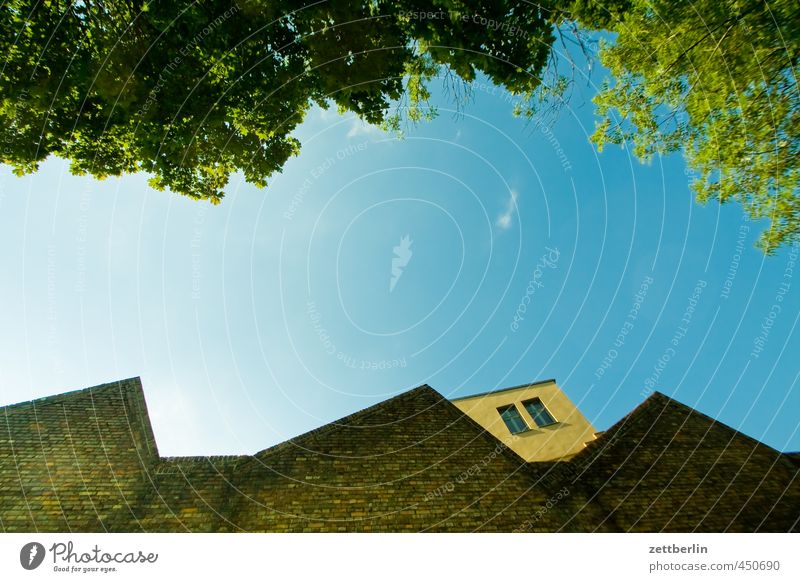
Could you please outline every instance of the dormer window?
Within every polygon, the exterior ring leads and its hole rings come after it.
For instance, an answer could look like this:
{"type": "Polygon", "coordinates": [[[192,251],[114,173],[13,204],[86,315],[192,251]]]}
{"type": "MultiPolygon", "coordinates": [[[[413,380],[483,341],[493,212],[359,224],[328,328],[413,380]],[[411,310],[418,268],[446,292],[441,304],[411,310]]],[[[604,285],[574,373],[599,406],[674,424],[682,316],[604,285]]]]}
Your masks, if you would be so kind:
{"type": "Polygon", "coordinates": [[[530,415],[537,427],[542,427],[554,424],[557,422],[538,397],[524,402],[523,401],[523,406],[530,415]]]}
{"type": "Polygon", "coordinates": [[[511,434],[515,434],[527,431],[528,427],[514,404],[513,404],[498,408],[498,412],[508,428],[511,434]]]}

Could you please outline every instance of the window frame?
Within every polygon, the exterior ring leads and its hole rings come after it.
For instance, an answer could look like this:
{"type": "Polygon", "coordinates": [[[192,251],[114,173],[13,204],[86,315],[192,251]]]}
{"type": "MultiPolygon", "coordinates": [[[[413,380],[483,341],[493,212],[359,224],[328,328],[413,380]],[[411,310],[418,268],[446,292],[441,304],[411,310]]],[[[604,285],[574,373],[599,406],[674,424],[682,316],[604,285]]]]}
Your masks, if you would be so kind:
{"type": "Polygon", "coordinates": [[[520,434],[531,430],[531,428],[528,424],[515,403],[510,403],[512,404],[503,405],[496,408],[497,411],[501,419],[504,423],[506,427],[512,435],[520,434]],[[512,429],[503,413],[510,410],[513,410],[517,418],[522,425],[522,429],[515,431],[512,429]]]}
{"type": "Polygon", "coordinates": [[[551,413],[543,401],[538,397],[533,397],[521,402],[523,408],[530,417],[536,427],[541,428],[554,425],[559,423],[555,416],[551,413]],[[537,420],[537,415],[532,414],[527,405],[536,402],[538,402],[544,412],[552,421],[541,425],[537,420]]]}

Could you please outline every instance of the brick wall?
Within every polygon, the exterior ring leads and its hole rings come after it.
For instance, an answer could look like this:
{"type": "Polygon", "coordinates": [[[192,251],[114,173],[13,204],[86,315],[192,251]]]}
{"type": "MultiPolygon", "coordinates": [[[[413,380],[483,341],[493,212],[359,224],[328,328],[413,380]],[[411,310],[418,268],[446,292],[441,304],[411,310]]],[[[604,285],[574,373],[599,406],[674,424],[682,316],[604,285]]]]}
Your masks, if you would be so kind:
{"type": "Polygon", "coordinates": [[[138,379],[131,379],[81,391],[11,406],[0,409],[0,525],[4,531],[113,531],[130,527],[136,501],[148,467],[158,455],[138,379]]]}
{"type": "MultiPolygon", "coordinates": [[[[550,490],[538,483],[526,463],[495,440],[431,388],[423,387],[252,456],[216,459],[176,459],[159,464],[154,488],[148,496],[143,526],[152,531],[428,531],[510,531],[520,526],[533,508],[546,504],[550,490]]],[[[566,505],[551,512],[539,527],[555,528],[569,517],[566,505]]]]}
{"type": "Polygon", "coordinates": [[[657,392],[572,461],[569,468],[574,480],[585,491],[593,492],[594,505],[605,513],[604,520],[620,531],[700,531],[709,532],[798,531],[800,519],[800,475],[790,456],[779,452],[657,392]]]}
{"type": "Polygon", "coordinates": [[[797,462],[657,393],[570,462],[527,464],[430,387],[421,387],[254,455],[238,456],[161,458],[157,451],[138,378],[0,409],[0,525],[3,531],[400,531],[721,531],[796,530],[800,504],[797,462]]]}

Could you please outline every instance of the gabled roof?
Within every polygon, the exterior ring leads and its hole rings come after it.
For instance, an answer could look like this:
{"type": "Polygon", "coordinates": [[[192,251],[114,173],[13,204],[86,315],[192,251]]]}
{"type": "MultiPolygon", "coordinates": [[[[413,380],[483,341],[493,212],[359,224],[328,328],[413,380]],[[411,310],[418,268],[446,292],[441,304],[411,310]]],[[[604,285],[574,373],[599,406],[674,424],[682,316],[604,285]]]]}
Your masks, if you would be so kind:
{"type": "MultiPolygon", "coordinates": [[[[428,385],[424,384],[366,408],[262,450],[252,455],[229,455],[162,458],[163,462],[186,463],[203,460],[233,461],[237,456],[243,458],[254,457],[263,458],[290,447],[298,447],[327,433],[345,428],[368,428],[381,425],[365,425],[364,421],[379,412],[423,395],[432,396],[438,402],[445,403],[453,415],[466,418],[492,442],[500,442],[454,405],[453,401],[461,400],[555,382],[553,378],[485,392],[450,400],[428,385]]],[[[656,391],[635,408],[606,430],[598,433],[598,438],[588,443],[586,448],[572,459],[577,463],[586,461],[622,439],[631,426],[638,424],[641,418],[656,411],[659,418],[670,410],[685,416],[693,415],[729,432],[732,438],[743,439],[752,444],[782,455],[787,463],[800,464],[800,452],[783,453],[707,415],[660,392],[656,391]]],[[[39,407],[70,403],[87,397],[91,403],[92,397],[106,394],[118,394],[123,397],[129,424],[141,431],[143,436],[152,446],[152,451],[158,454],[140,377],[126,379],[0,407],[0,416],[39,407]]],[[[509,448],[508,453],[519,459],[509,448]]]]}
{"type": "MultiPolygon", "coordinates": [[[[88,400],[90,409],[94,400],[105,402],[107,396],[122,395],[125,419],[132,431],[139,433],[139,441],[143,440],[150,454],[158,458],[157,470],[166,472],[210,464],[222,466],[236,466],[238,462],[253,458],[261,459],[291,448],[303,448],[318,437],[343,429],[374,428],[381,424],[364,424],[371,416],[419,397],[427,396],[430,401],[447,408],[451,420],[465,420],[481,434],[480,438],[489,439],[494,447],[499,442],[482,427],[459,409],[449,400],[428,385],[424,384],[366,408],[262,450],[252,455],[233,455],[158,457],[157,447],[145,400],[140,377],[126,379],[5,406],[0,408],[0,415],[34,411],[38,408],[56,405],[67,405],[86,406],[81,401],[88,400]]],[[[512,451],[506,448],[503,453],[518,462],[522,460],[512,451]]]]}
{"type": "Polygon", "coordinates": [[[624,441],[627,432],[633,427],[639,425],[641,421],[653,414],[657,414],[656,422],[665,419],[665,415],[676,414],[683,418],[695,417],[706,421],[710,427],[716,427],[729,433],[731,440],[745,441],[753,446],[783,457],[785,462],[791,462],[789,454],[783,453],[744,433],[660,392],[655,391],[640,404],[605,431],[598,433],[598,438],[588,443],[586,448],[572,459],[577,464],[593,462],[593,458],[602,454],[603,450],[624,441]]]}
{"type": "Polygon", "coordinates": [[[569,461],[527,463],[429,385],[423,385],[252,455],[158,458],[139,378],[130,379],[0,408],[0,437],[14,449],[0,491],[2,526],[10,531],[239,531],[478,531],[683,531],[793,531],[800,522],[800,485],[796,454],[783,454],[661,393],[653,394],[569,461]],[[558,490],[568,486],[569,496],[533,522],[529,518],[558,490]],[[39,461],[42,450],[51,456],[47,465],[39,461]],[[57,490],[59,505],[48,503],[57,490]],[[22,465],[25,481],[16,477],[22,465]]]}
{"type": "Polygon", "coordinates": [[[456,421],[462,421],[475,429],[476,438],[489,441],[492,447],[502,445],[502,455],[512,460],[517,464],[525,464],[524,460],[511,449],[504,445],[483,427],[462,411],[448,399],[427,384],[424,384],[327,424],[272,446],[254,454],[254,458],[261,460],[270,456],[292,448],[314,448],[312,442],[321,436],[345,429],[367,429],[384,426],[389,423],[365,424],[364,421],[377,414],[399,406],[418,398],[427,398],[432,402],[432,406],[441,406],[449,415],[451,419],[445,419],[444,426],[449,425],[456,421]]]}
{"type": "Polygon", "coordinates": [[[334,421],[291,438],[287,440],[257,452],[253,456],[263,458],[287,448],[295,447],[327,433],[344,428],[370,428],[359,423],[374,414],[388,407],[414,398],[424,393],[432,393],[440,398],[445,399],[426,383],[417,387],[358,411],[334,421]]]}

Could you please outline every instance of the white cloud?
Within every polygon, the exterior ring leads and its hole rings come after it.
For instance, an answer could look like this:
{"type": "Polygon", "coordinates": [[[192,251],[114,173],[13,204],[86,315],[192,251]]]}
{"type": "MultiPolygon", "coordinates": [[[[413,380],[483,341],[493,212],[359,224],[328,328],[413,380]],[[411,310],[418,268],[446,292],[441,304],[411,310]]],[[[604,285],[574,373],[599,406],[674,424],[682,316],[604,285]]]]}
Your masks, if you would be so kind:
{"type": "Polygon", "coordinates": [[[357,118],[354,118],[351,124],[351,126],[347,134],[348,139],[362,135],[375,135],[383,133],[377,126],[367,123],[357,118]]]}
{"type": "Polygon", "coordinates": [[[331,107],[326,109],[320,108],[318,109],[319,113],[319,116],[322,121],[331,121],[339,117],[339,114],[335,108],[336,107],[331,107]]]}
{"type": "Polygon", "coordinates": [[[517,209],[516,202],[518,197],[518,193],[512,189],[509,193],[509,198],[507,202],[506,208],[498,217],[495,224],[501,229],[505,230],[511,227],[513,220],[513,216],[517,209]]]}

